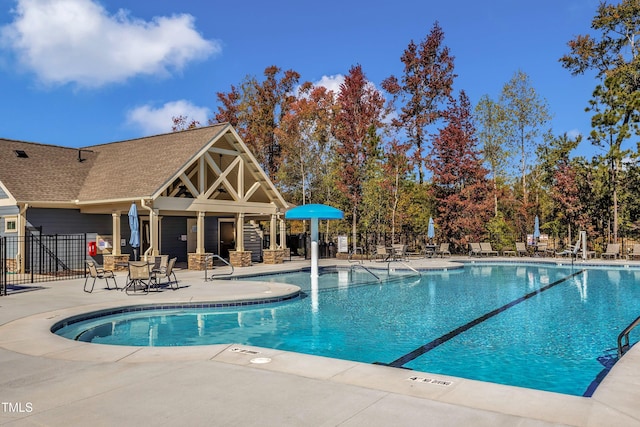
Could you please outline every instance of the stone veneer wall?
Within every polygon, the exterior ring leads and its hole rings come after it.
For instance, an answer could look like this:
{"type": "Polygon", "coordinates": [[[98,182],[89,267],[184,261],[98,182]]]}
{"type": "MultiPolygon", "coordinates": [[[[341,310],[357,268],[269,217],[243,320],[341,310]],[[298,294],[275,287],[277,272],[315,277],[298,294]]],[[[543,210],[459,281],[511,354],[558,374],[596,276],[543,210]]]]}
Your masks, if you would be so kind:
{"type": "Polygon", "coordinates": [[[104,254],[103,257],[103,267],[105,270],[118,271],[128,271],[128,265],[126,265],[129,261],[130,254],[114,255],[108,255],[104,254]]]}
{"type": "Polygon", "coordinates": [[[252,251],[245,251],[241,252],[237,251],[229,251],[230,259],[230,263],[235,267],[246,267],[251,266],[251,257],[252,251]]]}
{"type": "Polygon", "coordinates": [[[207,269],[211,269],[213,266],[213,258],[206,259],[213,253],[205,253],[201,254],[193,253],[188,253],[188,270],[197,270],[199,271],[207,269]]]}
{"type": "Polygon", "coordinates": [[[285,250],[281,249],[271,250],[267,249],[263,251],[263,260],[264,264],[283,264],[285,255],[285,250]]]}

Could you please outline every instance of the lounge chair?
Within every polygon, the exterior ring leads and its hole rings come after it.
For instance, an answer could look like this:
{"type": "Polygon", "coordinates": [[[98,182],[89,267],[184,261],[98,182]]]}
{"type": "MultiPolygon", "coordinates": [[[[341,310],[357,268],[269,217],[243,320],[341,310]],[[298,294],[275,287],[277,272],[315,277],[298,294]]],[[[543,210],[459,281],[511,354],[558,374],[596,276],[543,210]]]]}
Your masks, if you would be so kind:
{"type": "Polygon", "coordinates": [[[177,258],[172,258],[168,263],[164,271],[153,271],[151,275],[151,280],[156,288],[162,284],[169,285],[173,290],[178,289],[178,283],[177,279],[173,270],[177,258]],[[162,279],[166,279],[167,281],[166,283],[162,283],[162,279]],[[171,280],[171,276],[173,276],[173,281],[171,280]],[[173,288],[173,284],[175,284],[175,288],[173,288]]]}
{"type": "Polygon", "coordinates": [[[440,255],[442,258],[446,255],[451,256],[451,254],[449,250],[449,243],[441,243],[439,248],[437,249],[435,253],[436,255],[440,255]]]}
{"type": "Polygon", "coordinates": [[[631,252],[627,255],[627,259],[635,259],[636,257],[640,257],[640,244],[633,244],[631,252]]]}
{"type": "Polygon", "coordinates": [[[528,253],[525,242],[516,242],[516,252],[518,256],[524,256],[528,255],[528,253]]]}
{"type": "Polygon", "coordinates": [[[601,254],[601,258],[611,258],[616,259],[619,257],[620,253],[620,244],[608,244],[607,247],[606,251],[601,254]]]}
{"type": "Polygon", "coordinates": [[[469,256],[475,256],[473,255],[482,256],[482,252],[481,248],[480,243],[474,242],[470,243],[469,244],[470,249],[469,253],[469,256]]]}
{"type": "Polygon", "coordinates": [[[493,250],[490,242],[481,242],[480,245],[481,251],[481,255],[486,255],[488,256],[493,255],[498,256],[498,252],[493,250]]]}
{"type": "Polygon", "coordinates": [[[555,256],[560,256],[565,257],[565,256],[573,258],[577,258],[577,255],[580,249],[581,243],[581,239],[577,239],[579,240],[577,241],[572,249],[568,249],[568,248],[560,252],[555,253],[555,256]]]}
{"type": "Polygon", "coordinates": [[[117,282],[113,271],[97,267],[94,261],[86,261],[89,271],[89,275],[86,277],[83,290],[88,293],[91,293],[93,290],[97,279],[104,279],[107,285],[107,289],[111,289],[109,286],[109,279],[112,279],[114,281],[115,289],[118,289],[117,282]],[[90,289],[87,288],[87,283],[90,278],[94,278],[90,289]]]}

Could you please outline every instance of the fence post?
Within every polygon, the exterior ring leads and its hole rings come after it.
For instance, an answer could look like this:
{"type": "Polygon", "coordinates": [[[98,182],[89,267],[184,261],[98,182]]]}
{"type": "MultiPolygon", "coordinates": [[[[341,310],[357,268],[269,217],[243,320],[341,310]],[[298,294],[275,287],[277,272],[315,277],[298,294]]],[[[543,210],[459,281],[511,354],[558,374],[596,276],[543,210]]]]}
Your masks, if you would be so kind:
{"type": "Polygon", "coordinates": [[[6,286],[7,280],[7,276],[6,278],[7,273],[6,252],[6,238],[4,235],[0,241],[0,265],[1,269],[0,282],[0,295],[6,296],[7,292],[6,286]]]}

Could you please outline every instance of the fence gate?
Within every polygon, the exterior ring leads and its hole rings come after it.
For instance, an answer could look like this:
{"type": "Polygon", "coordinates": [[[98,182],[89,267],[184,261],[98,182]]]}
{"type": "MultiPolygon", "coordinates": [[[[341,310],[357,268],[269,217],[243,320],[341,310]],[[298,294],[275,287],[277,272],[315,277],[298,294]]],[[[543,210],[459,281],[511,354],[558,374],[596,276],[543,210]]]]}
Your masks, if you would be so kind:
{"type": "Polygon", "coordinates": [[[29,284],[84,277],[87,241],[86,234],[54,235],[43,235],[36,232],[31,232],[23,237],[13,236],[7,236],[0,238],[0,295],[5,295],[12,290],[25,289],[29,284]]]}

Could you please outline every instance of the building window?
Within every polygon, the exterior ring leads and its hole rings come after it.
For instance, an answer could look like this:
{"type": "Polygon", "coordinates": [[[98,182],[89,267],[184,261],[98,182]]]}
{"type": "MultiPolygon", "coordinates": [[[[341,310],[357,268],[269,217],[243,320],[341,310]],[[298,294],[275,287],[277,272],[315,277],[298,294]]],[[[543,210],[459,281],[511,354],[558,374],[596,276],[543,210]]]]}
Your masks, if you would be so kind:
{"type": "Polygon", "coordinates": [[[5,232],[8,233],[17,232],[17,217],[13,216],[14,217],[6,217],[5,220],[5,232]]]}

